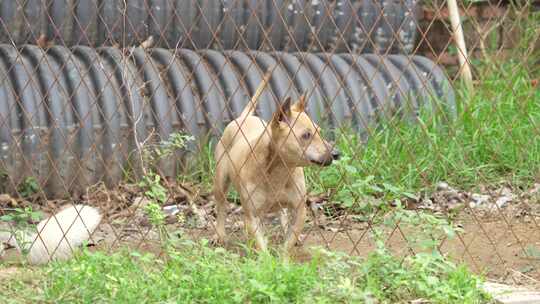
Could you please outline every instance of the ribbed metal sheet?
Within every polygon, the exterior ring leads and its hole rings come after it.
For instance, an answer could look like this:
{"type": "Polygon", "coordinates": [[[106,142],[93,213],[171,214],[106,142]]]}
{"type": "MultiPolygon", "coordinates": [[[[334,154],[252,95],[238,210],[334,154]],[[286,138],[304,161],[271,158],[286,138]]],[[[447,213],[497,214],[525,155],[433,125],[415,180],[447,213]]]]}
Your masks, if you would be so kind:
{"type": "Polygon", "coordinates": [[[412,51],[417,33],[418,0],[319,0],[315,1],[237,0],[191,0],[187,1],[173,0],[87,0],[83,1],[61,0],[39,0],[9,1],[0,1],[0,43],[15,44],[34,44],[42,36],[52,43],[70,47],[75,45],[100,46],[137,46],[152,35],[156,47],[200,49],[248,49],[270,51],[317,51],[368,53],[378,51],[382,53],[408,53],[412,51]]]}

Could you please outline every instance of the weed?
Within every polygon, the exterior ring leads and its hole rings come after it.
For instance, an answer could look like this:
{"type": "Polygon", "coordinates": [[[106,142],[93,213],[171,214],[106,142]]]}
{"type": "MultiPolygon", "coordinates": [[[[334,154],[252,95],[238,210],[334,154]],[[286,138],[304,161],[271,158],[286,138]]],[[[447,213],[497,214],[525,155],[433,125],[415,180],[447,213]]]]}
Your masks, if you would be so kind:
{"type": "Polygon", "coordinates": [[[330,293],[341,299],[354,299],[358,302],[369,302],[369,299],[376,299],[384,303],[392,303],[401,302],[405,299],[416,299],[420,298],[429,299],[431,303],[484,303],[489,297],[478,289],[481,279],[470,274],[465,266],[457,266],[441,255],[437,248],[442,238],[453,238],[458,230],[444,219],[426,213],[404,210],[399,205],[396,210],[387,214],[381,226],[374,228],[373,233],[376,243],[376,249],[363,261],[352,259],[341,254],[325,252],[328,261],[333,266],[328,268],[333,272],[325,272],[325,275],[338,285],[323,286],[326,294],[330,293]],[[408,238],[408,248],[421,248],[421,252],[401,258],[392,254],[384,245],[389,236],[382,227],[393,228],[398,225],[404,230],[414,228],[414,233],[407,234],[408,238]],[[356,274],[350,277],[350,273],[356,274]]]}
{"type": "Polygon", "coordinates": [[[161,178],[159,175],[152,172],[148,172],[147,175],[143,176],[141,181],[139,183],[139,187],[145,190],[144,195],[149,199],[161,205],[161,204],[165,203],[167,199],[168,193],[167,189],[161,184],[161,178]]]}
{"type": "Polygon", "coordinates": [[[171,134],[168,140],[162,141],[159,145],[144,147],[142,154],[142,158],[145,174],[137,185],[144,190],[144,196],[148,201],[144,209],[152,225],[157,228],[164,246],[167,246],[169,238],[165,226],[165,215],[162,210],[162,205],[167,201],[169,194],[167,188],[162,185],[160,175],[154,172],[151,168],[156,165],[161,160],[170,156],[178,150],[184,149],[187,142],[193,140],[192,136],[177,132],[171,134]]]}
{"type": "Polygon", "coordinates": [[[162,205],[167,201],[168,195],[168,191],[161,183],[161,176],[150,171],[142,179],[139,183],[139,187],[143,188],[145,198],[148,199],[148,203],[144,206],[144,210],[150,221],[150,223],[156,227],[159,233],[161,240],[165,242],[168,238],[168,234],[166,233],[165,222],[165,216],[162,210],[162,205]]]}
{"type": "MultiPolygon", "coordinates": [[[[409,248],[417,248],[421,250],[438,254],[438,246],[443,239],[453,239],[457,233],[463,231],[451,225],[445,218],[441,218],[426,212],[420,212],[409,210],[403,210],[399,201],[396,201],[397,207],[385,216],[382,222],[383,226],[392,229],[398,226],[404,231],[414,231],[414,233],[407,234],[407,242],[409,248]]],[[[385,235],[377,228],[374,229],[375,236],[381,247],[384,240],[388,239],[390,235],[385,235]]]]}
{"type": "Polygon", "coordinates": [[[23,255],[27,254],[31,244],[34,241],[27,238],[27,232],[30,230],[34,230],[35,228],[34,222],[41,220],[42,216],[41,212],[34,211],[31,207],[27,207],[23,208],[14,208],[11,213],[1,216],[0,217],[0,221],[6,222],[10,224],[10,228],[6,231],[2,231],[0,228],[0,232],[6,232],[13,236],[15,240],[20,247],[23,255]]]}
{"type": "Polygon", "coordinates": [[[212,184],[215,167],[215,161],[213,152],[214,148],[212,142],[208,142],[207,144],[203,144],[200,151],[193,155],[190,155],[189,160],[186,164],[183,175],[179,177],[180,181],[183,182],[189,181],[190,182],[194,182],[203,186],[203,187],[210,188],[212,184]]]}
{"type": "Polygon", "coordinates": [[[181,150],[185,148],[186,144],[194,139],[194,137],[181,132],[175,132],[170,134],[169,138],[160,142],[159,144],[155,145],[149,145],[143,148],[143,160],[145,166],[154,166],[160,160],[173,155],[176,151],[181,150]]]}
{"type": "Polygon", "coordinates": [[[150,219],[150,223],[157,227],[162,227],[165,223],[165,216],[162,211],[160,205],[153,203],[149,203],[143,208],[150,219]]]}
{"type": "Polygon", "coordinates": [[[26,198],[27,198],[37,193],[40,189],[38,181],[33,177],[28,177],[24,179],[23,183],[19,185],[18,192],[21,197],[26,198]]]}
{"type": "Polygon", "coordinates": [[[0,216],[0,221],[10,222],[15,224],[15,226],[24,227],[30,222],[34,222],[38,221],[42,218],[42,214],[37,211],[33,211],[32,207],[26,207],[24,208],[14,208],[12,213],[0,216]]]}

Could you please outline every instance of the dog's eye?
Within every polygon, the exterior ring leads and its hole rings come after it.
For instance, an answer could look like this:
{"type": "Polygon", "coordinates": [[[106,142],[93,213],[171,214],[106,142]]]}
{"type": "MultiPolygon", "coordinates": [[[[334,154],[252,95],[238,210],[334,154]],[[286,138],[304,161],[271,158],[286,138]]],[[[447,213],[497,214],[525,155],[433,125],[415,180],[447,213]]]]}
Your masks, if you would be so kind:
{"type": "Polygon", "coordinates": [[[308,131],[309,132],[306,132],[302,134],[302,138],[303,140],[307,140],[311,139],[312,135],[312,133],[308,131]]]}

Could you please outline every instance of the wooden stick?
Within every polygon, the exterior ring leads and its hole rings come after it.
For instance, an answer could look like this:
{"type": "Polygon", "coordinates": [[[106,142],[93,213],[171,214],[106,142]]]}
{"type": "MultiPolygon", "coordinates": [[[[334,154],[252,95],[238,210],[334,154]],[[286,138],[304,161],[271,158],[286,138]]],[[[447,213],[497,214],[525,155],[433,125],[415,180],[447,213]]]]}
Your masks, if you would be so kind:
{"type": "Polygon", "coordinates": [[[472,90],[473,88],[472,74],[466,46],[462,27],[457,2],[456,0],[448,0],[448,8],[452,26],[454,37],[455,42],[458,50],[458,57],[460,65],[461,76],[464,80],[469,89],[472,90]]]}

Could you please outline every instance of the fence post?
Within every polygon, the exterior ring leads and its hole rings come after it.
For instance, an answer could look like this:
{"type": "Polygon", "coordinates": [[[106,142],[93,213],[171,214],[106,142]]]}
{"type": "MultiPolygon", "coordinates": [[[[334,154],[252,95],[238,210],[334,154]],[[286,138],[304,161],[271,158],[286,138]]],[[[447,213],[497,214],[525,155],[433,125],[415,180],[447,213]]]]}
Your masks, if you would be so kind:
{"type": "Polygon", "coordinates": [[[460,73],[464,80],[469,90],[473,90],[472,75],[470,64],[468,58],[467,50],[462,27],[461,25],[460,16],[456,0],[448,0],[448,8],[451,21],[452,29],[454,38],[458,51],[458,57],[460,64],[460,73]]]}

